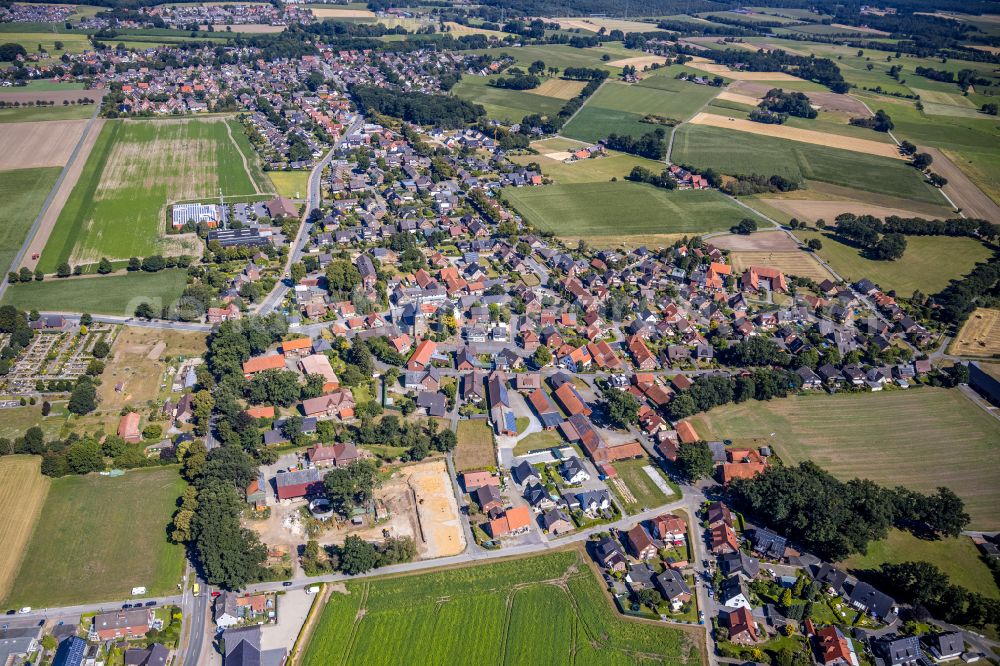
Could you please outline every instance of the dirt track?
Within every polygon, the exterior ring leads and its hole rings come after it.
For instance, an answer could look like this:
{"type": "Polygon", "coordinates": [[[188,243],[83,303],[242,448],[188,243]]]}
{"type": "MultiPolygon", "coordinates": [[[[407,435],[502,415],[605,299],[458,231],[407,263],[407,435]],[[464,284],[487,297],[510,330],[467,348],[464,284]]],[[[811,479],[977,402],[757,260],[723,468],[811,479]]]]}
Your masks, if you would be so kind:
{"type": "Polygon", "coordinates": [[[695,124],[711,126],[806,143],[896,159],[901,159],[897,147],[893,144],[819,132],[780,125],[772,125],[703,112],[694,117],[688,122],[695,124]]]}
{"type": "Polygon", "coordinates": [[[43,121],[0,124],[0,171],[5,170],[65,165],[89,120],[65,120],[63,121],[43,121]]]}
{"type": "Polygon", "coordinates": [[[32,256],[36,253],[41,254],[55,225],[61,211],[80,176],[96,141],[102,130],[104,119],[95,119],[77,157],[69,167],[51,203],[45,212],[38,230],[22,260],[22,265],[32,270],[36,267],[38,260],[33,260],[32,256]]]}
{"type": "Polygon", "coordinates": [[[948,179],[948,184],[942,189],[955,204],[969,217],[981,218],[996,223],[1000,223],[1000,207],[981,190],[945,155],[938,148],[923,147],[919,148],[933,157],[932,171],[948,179]]]}

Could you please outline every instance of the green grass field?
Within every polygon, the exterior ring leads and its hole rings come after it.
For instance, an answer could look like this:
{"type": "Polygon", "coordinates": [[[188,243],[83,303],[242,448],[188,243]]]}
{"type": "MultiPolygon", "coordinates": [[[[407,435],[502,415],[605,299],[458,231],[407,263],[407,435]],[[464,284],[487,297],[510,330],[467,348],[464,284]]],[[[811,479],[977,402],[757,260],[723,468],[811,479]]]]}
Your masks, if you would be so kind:
{"type": "Polygon", "coordinates": [[[637,664],[667,663],[676,665],[700,663],[699,640],[694,633],[654,623],[630,621],[620,616],[577,549],[530,558],[518,559],[411,576],[347,583],[347,593],[333,592],[306,647],[302,664],[306,666],[338,664],[394,664],[419,645],[419,655],[410,660],[425,664],[484,663],[503,664],[637,664]]]}
{"type": "MultiPolygon", "coordinates": [[[[84,91],[84,84],[72,82],[56,82],[44,79],[29,82],[23,86],[0,88],[0,99],[6,93],[17,94],[15,93],[38,92],[61,91],[84,91]]],[[[4,34],[0,39],[6,41],[4,34]]],[[[88,96],[86,92],[80,96],[88,96]]]]}
{"type": "Polygon", "coordinates": [[[539,187],[505,188],[503,195],[536,228],[572,238],[633,236],[655,234],[698,234],[729,229],[749,214],[716,191],[668,191],[648,185],[624,181],[599,183],[558,184],[539,187]]]}
{"type": "Polygon", "coordinates": [[[66,120],[87,119],[91,117],[96,109],[96,105],[70,105],[64,106],[60,104],[52,107],[36,107],[0,108],[0,123],[30,122],[60,120],[66,120]]]}
{"type": "Polygon", "coordinates": [[[166,527],[185,484],[173,467],[130,471],[118,479],[96,475],[63,477],[52,481],[50,490],[10,594],[5,602],[9,606],[49,607],[129,597],[133,586],[146,586],[151,596],[174,593],[183,573],[184,563],[183,547],[169,543],[166,538],[166,527]]]}
{"type": "Polygon", "coordinates": [[[936,204],[945,203],[940,193],[925,183],[916,170],[908,166],[902,161],[850,151],[701,125],[683,125],[676,130],[672,161],[716,170],[728,174],[742,174],[757,173],[768,175],[776,174],[799,181],[806,179],[828,182],[846,187],[903,197],[936,204]]]}
{"type": "Polygon", "coordinates": [[[540,165],[543,175],[553,178],[556,182],[562,184],[608,182],[613,176],[622,179],[628,175],[635,166],[641,166],[659,174],[665,167],[664,163],[609,150],[608,156],[599,158],[580,160],[570,163],[552,159],[539,155],[522,155],[510,157],[513,162],[524,165],[534,162],[540,165]]]}
{"type": "Polygon", "coordinates": [[[95,314],[122,315],[132,316],[139,303],[149,302],[158,313],[160,306],[174,304],[186,287],[187,271],[180,269],[169,269],[154,273],[144,273],[140,272],[89,278],[48,279],[42,282],[11,285],[4,294],[2,304],[10,304],[22,310],[89,312],[95,314]]]}
{"type": "Polygon", "coordinates": [[[44,167],[0,172],[0,198],[5,204],[0,210],[0,269],[6,273],[27,235],[47,196],[51,190],[61,171],[60,167],[44,167]]]}
{"type": "Polygon", "coordinates": [[[267,172],[267,176],[270,180],[278,195],[283,197],[304,199],[307,195],[308,181],[310,172],[303,170],[298,170],[294,171],[273,171],[267,172]]]}
{"type": "Polygon", "coordinates": [[[526,115],[537,113],[544,115],[554,115],[566,104],[564,100],[537,94],[531,92],[499,88],[487,85],[489,78],[483,77],[465,76],[452,90],[453,94],[470,102],[484,105],[490,118],[510,122],[520,122],[526,115]]]}
{"type": "MultiPolygon", "coordinates": [[[[564,128],[562,133],[568,137],[592,142],[605,138],[612,133],[640,136],[653,130],[658,126],[640,122],[644,115],[653,114],[666,118],[685,120],[690,117],[718,93],[719,89],[674,80],[662,73],[636,84],[631,85],[609,80],[591,97],[580,111],[564,128]],[[658,83],[669,88],[653,87],[658,83]]],[[[671,128],[664,128],[668,133],[671,128]]]]}
{"type": "Polygon", "coordinates": [[[476,470],[496,466],[496,453],[494,444],[493,433],[488,420],[484,419],[459,420],[457,430],[457,445],[455,451],[455,466],[458,471],[476,470]]]}
{"type": "Polygon", "coordinates": [[[165,236],[167,205],[175,201],[218,197],[220,188],[225,196],[256,194],[255,182],[265,182],[252,153],[242,153],[235,139],[243,131],[236,121],[215,118],[202,120],[107,121],[79,178],[60,214],[38,265],[44,272],[53,273],[60,262],[95,263],[105,256],[111,260],[155,254],[200,254],[201,241],[165,236]],[[245,168],[241,154],[248,158],[245,168]],[[232,140],[226,127],[232,130],[232,140]]]}
{"type": "Polygon", "coordinates": [[[557,67],[561,70],[570,67],[589,67],[600,68],[615,73],[620,72],[620,68],[610,66],[600,58],[606,54],[613,60],[621,58],[634,57],[645,55],[642,51],[623,49],[620,42],[608,42],[599,47],[580,49],[564,45],[539,45],[471,50],[471,54],[487,54],[493,57],[505,53],[513,57],[518,65],[525,67],[537,60],[541,60],[548,66],[557,67]]]}
{"type": "Polygon", "coordinates": [[[875,569],[883,563],[899,563],[907,561],[926,561],[936,565],[950,577],[953,583],[993,598],[1000,598],[1000,591],[989,569],[980,558],[978,549],[969,537],[963,536],[932,541],[917,538],[908,532],[892,529],[887,538],[870,544],[865,555],[854,555],[843,563],[849,569],[856,570],[875,569]]]}
{"type": "Polygon", "coordinates": [[[772,446],[787,464],[810,459],[841,479],[868,478],[888,486],[902,485],[924,492],[933,492],[937,486],[948,486],[963,498],[975,529],[1000,530],[1000,518],[995,509],[1000,500],[1000,423],[955,389],[915,388],[872,394],[865,393],[817,394],[764,402],[750,402],[718,408],[691,419],[698,433],[705,439],[732,439],[737,443],[772,446]]]}
{"type": "Polygon", "coordinates": [[[618,461],[612,464],[618,475],[631,492],[636,501],[632,503],[627,502],[616,492],[626,512],[632,514],[640,512],[644,508],[650,508],[662,505],[671,500],[657,487],[644,470],[644,466],[651,465],[657,470],[656,464],[644,457],[639,459],[618,461]]]}
{"type": "Polygon", "coordinates": [[[81,53],[91,46],[86,34],[62,34],[50,33],[18,32],[16,33],[6,33],[2,35],[2,43],[12,42],[21,44],[29,54],[38,52],[39,44],[52,57],[57,58],[64,53],[81,53]],[[55,48],[55,41],[62,42],[64,47],[60,50],[55,48]]]}
{"type": "Polygon", "coordinates": [[[986,260],[992,253],[987,247],[974,239],[953,237],[907,236],[907,248],[902,259],[894,261],[883,261],[865,258],[858,249],[840,242],[832,232],[805,231],[796,233],[804,243],[812,238],[820,238],[824,247],[817,253],[834,268],[836,272],[849,281],[868,278],[885,290],[895,290],[899,295],[910,296],[916,289],[927,295],[937,293],[946,286],[950,280],[959,278],[969,273],[977,262],[986,260]]]}

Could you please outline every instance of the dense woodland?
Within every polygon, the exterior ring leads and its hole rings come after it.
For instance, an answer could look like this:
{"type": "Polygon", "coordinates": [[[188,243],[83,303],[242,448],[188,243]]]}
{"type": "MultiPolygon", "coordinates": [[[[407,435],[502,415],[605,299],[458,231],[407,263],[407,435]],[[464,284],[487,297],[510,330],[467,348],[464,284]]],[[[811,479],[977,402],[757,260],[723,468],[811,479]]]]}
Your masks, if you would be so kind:
{"type": "Polygon", "coordinates": [[[481,105],[470,103],[457,97],[416,92],[405,92],[374,87],[357,85],[351,87],[350,91],[354,99],[365,113],[393,116],[420,125],[434,125],[446,128],[459,128],[475,122],[487,113],[481,105]]]}

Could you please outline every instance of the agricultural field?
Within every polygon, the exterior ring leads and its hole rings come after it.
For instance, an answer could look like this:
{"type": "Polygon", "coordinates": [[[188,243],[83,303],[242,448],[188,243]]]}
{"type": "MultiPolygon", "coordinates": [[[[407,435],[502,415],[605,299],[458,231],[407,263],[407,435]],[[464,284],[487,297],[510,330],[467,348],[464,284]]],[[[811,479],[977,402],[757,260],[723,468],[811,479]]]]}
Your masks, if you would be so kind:
{"type": "Polygon", "coordinates": [[[90,118],[96,109],[96,105],[80,105],[76,104],[63,106],[61,104],[53,107],[36,107],[0,108],[0,123],[18,123],[44,121],[77,120],[90,118]]]}
{"type": "Polygon", "coordinates": [[[79,54],[91,47],[87,35],[79,33],[18,32],[2,34],[2,43],[11,42],[21,44],[29,54],[39,52],[39,45],[50,57],[41,61],[46,62],[57,59],[64,53],[79,54]],[[62,49],[56,49],[55,41],[62,42],[62,49]]]}
{"type": "Polygon", "coordinates": [[[925,387],[872,393],[815,394],[765,402],[753,401],[721,407],[691,418],[692,425],[704,439],[730,439],[738,444],[771,446],[787,465],[810,459],[842,480],[863,477],[888,486],[901,485],[928,493],[940,486],[948,486],[964,499],[974,529],[1000,530],[1000,518],[994,510],[1000,500],[1000,450],[993,444],[1000,440],[1000,423],[957,390],[925,387]]]}
{"type": "Polygon", "coordinates": [[[333,590],[304,653],[304,666],[336,664],[393,664],[416,644],[421,645],[421,661],[435,664],[468,663],[624,664],[637,663],[701,664],[701,632],[622,618],[614,607],[579,550],[568,550],[531,558],[515,559],[424,574],[347,583],[345,592],[333,590]]]}
{"type": "Polygon", "coordinates": [[[957,355],[970,356],[993,357],[1000,353],[1000,310],[985,308],[977,308],[968,319],[950,346],[949,353],[957,355]]]}
{"type": "Polygon", "coordinates": [[[541,231],[550,231],[565,238],[584,238],[596,243],[615,244],[627,237],[673,234],[697,234],[727,230],[749,214],[716,191],[669,191],[648,185],[619,180],[615,182],[563,184],[505,189],[503,195],[529,222],[541,231]]]}
{"type": "Polygon", "coordinates": [[[993,598],[1000,598],[1000,592],[989,568],[980,558],[978,549],[968,536],[935,540],[917,538],[908,532],[892,529],[886,539],[870,543],[866,555],[855,554],[841,564],[850,570],[872,570],[884,563],[901,563],[907,561],[925,561],[934,564],[949,575],[953,583],[993,598]]]}
{"type": "Polygon", "coordinates": [[[455,467],[458,472],[496,466],[496,454],[493,437],[493,433],[488,420],[484,419],[459,420],[457,431],[457,444],[455,452],[455,467]]]}
{"type": "Polygon", "coordinates": [[[811,238],[820,238],[823,245],[818,253],[840,276],[851,282],[867,277],[885,290],[895,290],[899,295],[910,296],[916,289],[925,294],[934,294],[944,288],[950,280],[963,276],[970,272],[977,262],[986,260],[992,254],[988,248],[974,239],[957,237],[906,236],[907,248],[902,259],[894,261],[884,261],[866,258],[859,249],[843,243],[831,231],[797,231],[796,236],[805,243],[811,238]]]}
{"type": "Polygon", "coordinates": [[[41,167],[0,172],[0,198],[5,204],[0,210],[0,271],[7,272],[24,241],[46,198],[56,181],[61,170],[59,167],[41,167]]]}
{"type": "Polygon", "coordinates": [[[151,303],[155,311],[165,305],[171,305],[177,301],[187,284],[187,272],[182,269],[169,269],[154,273],[140,272],[125,274],[63,279],[50,279],[45,281],[10,285],[0,303],[12,305],[22,310],[86,312],[97,314],[132,316],[137,306],[143,302],[151,303]]]}
{"type": "Polygon", "coordinates": [[[62,261],[74,264],[95,263],[103,257],[121,260],[132,256],[200,254],[201,241],[184,235],[166,236],[166,207],[172,202],[219,196],[220,188],[225,196],[261,194],[258,183],[265,182],[245,139],[239,143],[242,129],[235,120],[215,118],[202,120],[112,120],[105,124],[79,179],[60,214],[39,261],[39,268],[51,274],[62,261]]]}
{"type": "MultiPolygon", "coordinates": [[[[593,142],[606,138],[611,133],[639,136],[652,131],[660,126],[641,122],[644,115],[651,114],[680,121],[686,120],[714,97],[719,89],[680,81],[658,74],[635,84],[626,84],[614,81],[606,82],[563,129],[563,134],[571,138],[593,142]],[[665,87],[654,87],[655,83],[665,87]]],[[[665,131],[670,132],[670,127],[663,127],[665,131]]]]}
{"type": "Polygon", "coordinates": [[[278,195],[278,196],[296,199],[305,199],[307,195],[308,183],[310,172],[305,170],[295,170],[293,171],[268,171],[267,175],[278,195]]]}
{"type": "Polygon", "coordinates": [[[642,166],[655,173],[659,173],[665,169],[664,163],[613,151],[609,151],[607,156],[573,161],[569,163],[563,161],[558,153],[548,153],[555,156],[555,159],[544,154],[511,156],[511,161],[524,165],[534,162],[540,166],[542,174],[562,184],[607,182],[614,177],[622,179],[628,175],[635,166],[642,166]]]}
{"type": "Polygon", "coordinates": [[[0,156],[0,170],[7,170],[57,166],[65,166],[87,123],[85,120],[62,120],[64,121],[5,123],[0,124],[0,144],[4,149],[0,156]]]}
{"type": "Polygon", "coordinates": [[[490,118],[510,122],[520,122],[525,115],[536,113],[544,115],[554,115],[563,107],[565,100],[555,97],[550,97],[530,91],[523,91],[498,88],[488,85],[489,77],[465,76],[452,89],[453,94],[470,102],[483,105],[490,118]]]}
{"type": "Polygon", "coordinates": [[[0,540],[5,546],[0,552],[0,600],[7,596],[28,542],[34,530],[48,491],[50,479],[40,474],[41,457],[16,455],[0,457],[0,503],[6,508],[0,516],[0,540]]]}
{"type": "Polygon", "coordinates": [[[827,182],[847,188],[867,191],[941,205],[946,201],[934,188],[926,184],[916,170],[900,160],[747,133],[721,128],[687,124],[677,128],[671,159],[676,162],[690,164],[702,168],[712,168],[726,174],[777,174],[800,182],[807,179],[827,182]]]}
{"type": "Polygon", "coordinates": [[[166,528],[185,484],[174,467],[128,471],[124,476],[112,478],[98,475],[70,476],[53,480],[33,534],[5,604],[9,606],[49,607],[99,601],[110,598],[128,598],[133,586],[146,586],[150,595],[157,596],[174,593],[185,568],[183,546],[168,543],[166,528]]]}
{"type": "Polygon", "coordinates": [[[515,64],[525,68],[534,61],[541,60],[548,66],[556,67],[562,70],[568,67],[592,67],[604,69],[616,74],[621,70],[610,65],[601,59],[603,55],[608,55],[612,60],[620,58],[645,55],[642,51],[626,49],[619,43],[606,43],[599,47],[580,49],[564,45],[536,45],[517,47],[505,47],[498,49],[478,49],[467,51],[472,54],[488,54],[493,56],[505,53],[515,58],[515,64]]]}
{"type": "Polygon", "coordinates": [[[782,251],[762,250],[764,251],[737,251],[732,253],[730,257],[734,272],[741,272],[750,266],[765,266],[777,268],[787,275],[810,278],[817,282],[832,278],[828,270],[818,261],[812,253],[800,250],[782,251]]]}

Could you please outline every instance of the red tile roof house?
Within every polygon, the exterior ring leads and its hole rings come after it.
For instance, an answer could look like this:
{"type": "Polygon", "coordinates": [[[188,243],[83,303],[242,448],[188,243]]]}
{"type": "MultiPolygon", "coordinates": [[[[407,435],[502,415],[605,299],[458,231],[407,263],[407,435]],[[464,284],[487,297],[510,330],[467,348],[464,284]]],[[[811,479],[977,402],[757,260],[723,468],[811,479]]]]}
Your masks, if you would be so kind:
{"type": "Polygon", "coordinates": [[[657,553],[657,548],[653,541],[642,525],[637,525],[623,534],[623,540],[628,549],[629,554],[640,560],[647,560],[656,557],[657,553]]]}
{"type": "Polygon", "coordinates": [[[739,544],[735,533],[731,527],[724,522],[710,529],[710,544],[712,553],[717,555],[735,552],[739,552],[739,544]]]}
{"type": "Polygon", "coordinates": [[[282,353],[287,357],[300,357],[310,355],[312,348],[312,340],[308,336],[282,342],[281,347],[282,353]]]}
{"type": "Polygon", "coordinates": [[[320,468],[325,467],[340,467],[349,465],[359,459],[360,455],[356,447],[350,443],[340,443],[329,446],[319,444],[308,449],[307,454],[310,463],[320,468]]]}
{"type": "Polygon", "coordinates": [[[316,374],[324,377],[323,391],[332,391],[338,389],[340,385],[339,381],[332,367],[328,358],[322,354],[312,354],[299,359],[299,365],[303,375],[316,374]]]}
{"type": "Polygon", "coordinates": [[[823,666],[858,666],[858,661],[850,640],[835,626],[828,626],[817,631],[814,637],[818,661],[823,666]]]}
{"type": "Polygon", "coordinates": [[[243,370],[245,378],[249,379],[254,374],[270,369],[277,369],[281,370],[285,369],[285,358],[280,354],[274,354],[274,355],[254,357],[249,359],[243,363],[243,370]]]}
{"type": "Polygon", "coordinates": [[[302,409],[304,416],[320,418],[320,419],[337,417],[343,420],[355,417],[355,402],[350,389],[345,388],[319,397],[308,399],[302,402],[302,409]]]}
{"type": "Polygon", "coordinates": [[[653,534],[660,540],[674,544],[685,543],[687,536],[687,525],[685,519],[673,514],[663,514],[650,521],[653,534]]]}
{"type": "Polygon", "coordinates": [[[323,474],[317,469],[306,469],[293,472],[277,473],[275,480],[278,500],[295,499],[319,494],[324,491],[323,474]]]}
{"type": "Polygon", "coordinates": [[[431,364],[431,358],[436,350],[436,342],[429,340],[422,340],[418,345],[407,362],[406,367],[409,370],[424,370],[431,364]]]}
{"type": "Polygon", "coordinates": [[[728,628],[730,636],[730,641],[736,643],[751,644],[757,642],[757,634],[756,625],[751,613],[748,609],[742,607],[728,612],[724,611],[720,613],[719,622],[721,626],[728,628]]]}
{"type": "Polygon", "coordinates": [[[134,412],[129,412],[121,417],[117,432],[118,436],[130,443],[136,443],[142,441],[142,436],[139,430],[139,426],[141,418],[139,413],[134,412]]]}
{"type": "Polygon", "coordinates": [[[150,629],[153,614],[151,610],[141,609],[134,610],[122,610],[96,615],[93,619],[92,633],[101,641],[111,640],[118,638],[137,638],[145,636],[150,629]]]}
{"type": "Polygon", "coordinates": [[[488,525],[489,531],[492,537],[497,538],[505,535],[522,533],[530,530],[531,520],[531,513],[527,506],[519,506],[510,508],[501,516],[490,521],[488,525]]]}
{"type": "Polygon", "coordinates": [[[462,476],[463,485],[467,493],[475,492],[479,488],[485,486],[493,486],[499,489],[500,478],[487,471],[472,471],[470,472],[465,472],[462,476]]]}

